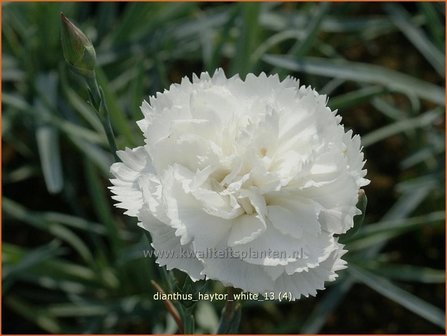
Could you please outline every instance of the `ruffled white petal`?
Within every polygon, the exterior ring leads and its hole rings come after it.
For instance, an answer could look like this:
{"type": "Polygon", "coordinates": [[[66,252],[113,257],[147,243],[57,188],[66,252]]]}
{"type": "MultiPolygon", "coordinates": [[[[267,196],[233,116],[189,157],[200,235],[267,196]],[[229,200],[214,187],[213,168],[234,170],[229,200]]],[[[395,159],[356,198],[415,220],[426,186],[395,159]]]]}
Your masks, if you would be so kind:
{"type": "Polygon", "coordinates": [[[243,81],[238,75],[228,79],[221,68],[213,74],[204,73],[187,78],[143,102],[141,108],[143,119],[137,122],[145,137],[145,146],[118,152],[121,162],[112,165],[112,190],[117,207],[125,209],[127,214],[139,218],[140,226],[151,233],[155,251],[159,252],[157,261],[159,265],[182,270],[193,279],[210,278],[247,291],[274,294],[277,298],[283,293],[291,293],[295,299],[311,295],[324,288],[326,282],[333,281],[346,264],[341,258],[345,252],[335,237],[353,227],[353,217],[361,212],[356,208],[358,189],[368,184],[360,138],[351,131],[345,132],[339,115],[327,107],[327,98],[310,87],[300,86],[298,80],[290,77],[280,81],[278,76],[248,74],[243,81]]]}
{"type": "Polygon", "coordinates": [[[262,221],[259,217],[245,214],[238,217],[233,224],[228,239],[228,244],[230,247],[236,245],[245,244],[254,240],[266,230],[266,223],[262,221]]]}
{"type": "Polygon", "coordinates": [[[226,240],[231,227],[231,222],[208,214],[203,209],[200,202],[194,196],[191,189],[191,185],[193,173],[186,168],[179,165],[175,165],[165,172],[163,179],[163,197],[165,204],[166,213],[169,220],[168,225],[176,229],[176,235],[181,237],[181,244],[187,244],[192,240],[195,251],[202,252],[209,248],[213,248],[222,240],[226,240]]]}
{"type": "Polygon", "coordinates": [[[136,217],[143,205],[143,201],[142,192],[139,183],[140,178],[151,174],[155,171],[152,166],[150,157],[143,147],[139,147],[132,149],[127,148],[123,151],[118,151],[117,154],[123,162],[114,163],[111,167],[111,173],[116,177],[110,180],[114,186],[109,188],[115,196],[111,197],[117,201],[116,206],[126,210],[125,214],[131,216],[136,217]]]}
{"type": "Polygon", "coordinates": [[[334,238],[327,233],[316,236],[303,237],[299,239],[283,234],[271,225],[267,225],[266,229],[258,238],[244,244],[235,245],[231,248],[238,253],[245,262],[249,263],[270,266],[275,266],[293,264],[299,263],[301,268],[314,267],[318,265],[321,261],[325,260],[334,247],[334,238]]]}
{"type": "Polygon", "coordinates": [[[196,281],[204,278],[204,275],[200,273],[203,271],[203,265],[196,257],[192,248],[191,244],[182,245],[179,238],[175,234],[175,230],[153,217],[150,212],[146,210],[141,213],[141,221],[138,225],[151,233],[152,241],[152,246],[154,249],[154,255],[157,259],[156,263],[162,266],[166,266],[168,270],[176,268],[185,272],[190,276],[192,280],[196,281]]]}
{"type": "Polygon", "coordinates": [[[222,256],[229,255],[229,257],[223,258],[218,258],[211,256],[202,259],[204,266],[203,274],[206,275],[206,278],[218,280],[229,286],[240,288],[247,291],[262,293],[267,290],[274,288],[274,283],[271,277],[268,276],[262,266],[247,263],[238,258],[236,254],[232,254],[225,244],[223,244],[217,247],[217,251],[222,251],[222,256]]]}
{"type": "Polygon", "coordinates": [[[337,271],[346,268],[346,262],[341,259],[342,255],[346,252],[341,245],[337,244],[337,247],[325,261],[321,263],[318,267],[310,269],[307,271],[297,272],[291,275],[284,273],[276,279],[274,286],[275,290],[274,292],[278,295],[285,293],[291,293],[292,298],[296,300],[303,296],[307,297],[309,296],[314,296],[317,294],[317,290],[321,290],[325,289],[325,282],[330,281],[334,281],[337,277],[337,271]]]}

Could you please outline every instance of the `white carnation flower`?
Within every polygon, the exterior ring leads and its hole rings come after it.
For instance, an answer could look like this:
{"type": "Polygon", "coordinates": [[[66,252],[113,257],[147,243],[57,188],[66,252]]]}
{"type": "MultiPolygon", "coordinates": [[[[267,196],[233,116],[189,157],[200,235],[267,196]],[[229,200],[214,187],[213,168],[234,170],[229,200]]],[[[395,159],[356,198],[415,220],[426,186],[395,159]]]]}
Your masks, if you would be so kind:
{"type": "Polygon", "coordinates": [[[187,273],[193,279],[214,279],[246,291],[279,295],[290,292],[294,298],[316,294],[317,289],[324,289],[325,281],[333,281],[346,264],[341,258],[346,252],[335,236],[344,233],[353,226],[353,217],[361,212],[356,208],[358,188],[367,184],[359,136],[343,130],[340,117],[326,106],[327,98],[309,87],[299,86],[298,80],[290,77],[281,82],[277,75],[271,76],[249,74],[244,82],[237,76],[227,79],[223,71],[218,69],[212,77],[203,72],[199,78],[194,75],[192,83],[186,78],[141,105],[144,118],[137,123],[146,138],[144,146],[117,152],[123,163],[114,163],[111,168],[114,198],[127,215],[137,217],[140,226],[151,233],[158,264],[169,269],[177,268],[187,273]]]}

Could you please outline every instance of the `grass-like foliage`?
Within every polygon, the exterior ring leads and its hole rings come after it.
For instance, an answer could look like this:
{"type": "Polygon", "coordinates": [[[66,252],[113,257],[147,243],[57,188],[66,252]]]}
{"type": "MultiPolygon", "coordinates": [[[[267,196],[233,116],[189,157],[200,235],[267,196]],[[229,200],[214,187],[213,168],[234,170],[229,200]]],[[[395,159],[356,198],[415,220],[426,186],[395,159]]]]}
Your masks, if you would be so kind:
{"type": "MultiPolygon", "coordinates": [[[[135,122],[141,118],[139,107],[143,100],[193,72],[212,71],[222,66],[228,75],[265,72],[292,75],[330,97],[328,104],[342,115],[345,126],[362,135],[370,184],[365,190],[368,197],[368,208],[363,225],[356,233],[343,238],[348,248],[349,268],[341,273],[341,278],[318,296],[292,303],[244,302],[240,332],[249,333],[442,333],[445,327],[444,316],[444,143],[444,30],[445,4],[424,2],[407,4],[349,3],[223,3],[3,3],[2,34],[3,238],[3,333],[149,333],[176,332],[176,327],[161,301],[154,300],[153,279],[168,292],[183,284],[165,280],[173,275],[160,270],[152,258],[144,258],[143,251],[150,249],[148,239],[134,221],[114,210],[108,189],[109,168],[114,159],[108,148],[107,138],[99,118],[86,102],[88,94],[82,82],[64,63],[60,41],[60,11],[73,19],[92,41],[97,53],[97,78],[106,98],[118,148],[139,146],[144,142],[135,122]]],[[[196,332],[216,332],[223,303],[203,301],[187,309],[196,332]]],[[[219,292],[224,288],[212,281],[200,291],[219,292]]]]}

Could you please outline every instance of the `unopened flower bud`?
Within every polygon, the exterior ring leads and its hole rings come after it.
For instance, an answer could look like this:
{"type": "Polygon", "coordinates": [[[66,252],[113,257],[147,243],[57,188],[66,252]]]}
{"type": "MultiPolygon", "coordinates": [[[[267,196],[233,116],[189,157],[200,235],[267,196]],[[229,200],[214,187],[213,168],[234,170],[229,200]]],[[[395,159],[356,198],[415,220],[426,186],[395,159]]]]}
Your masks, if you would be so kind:
{"type": "Polygon", "coordinates": [[[88,77],[93,77],[96,60],[96,55],[95,50],[91,42],[85,34],[77,27],[61,12],[61,39],[64,57],[67,63],[69,63],[80,75],[88,77]]]}

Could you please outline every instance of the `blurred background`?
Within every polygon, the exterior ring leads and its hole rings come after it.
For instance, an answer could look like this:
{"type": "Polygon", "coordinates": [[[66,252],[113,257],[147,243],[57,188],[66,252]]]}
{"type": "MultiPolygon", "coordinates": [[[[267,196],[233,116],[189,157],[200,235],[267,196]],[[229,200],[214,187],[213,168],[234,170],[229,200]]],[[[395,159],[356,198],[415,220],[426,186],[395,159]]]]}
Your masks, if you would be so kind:
{"type": "MultiPolygon", "coordinates": [[[[2,317],[3,333],[160,333],[177,331],[161,302],[153,300],[154,290],[149,281],[153,278],[162,284],[160,270],[151,259],[143,259],[143,250],[148,248],[148,241],[136,222],[113,208],[108,188],[109,166],[113,162],[100,121],[86,102],[87,93],[82,83],[65,65],[61,51],[59,12],[63,12],[89,36],[96,48],[98,64],[97,76],[107,99],[119,148],[141,145],[144,141],[134,121],[141,119],[139,107],[143,100],[194,72],[211,71],[222,66],[228,75],[265,72],[296,76],[304,83],[328,95],[331,108],[338,109],[345,125],[362,136],[370,184],[365,188],[369,203],[363,227],[353,236],[344,238],[349,250],[346,256],[350,264],[338,280],[317,296],[292,303],[244,302],[240,333],[444,333],[445,279],[445,201],[444,36],[445,4],[425,3],[96,3],[2,3],[2,219],[2,317]]],[[[215,332],[223,303],[200,302],[195,308],[196,332],[215,332]]],[[[209,292],[225,290],[214,281],[208,288],[209,292]]]]}

